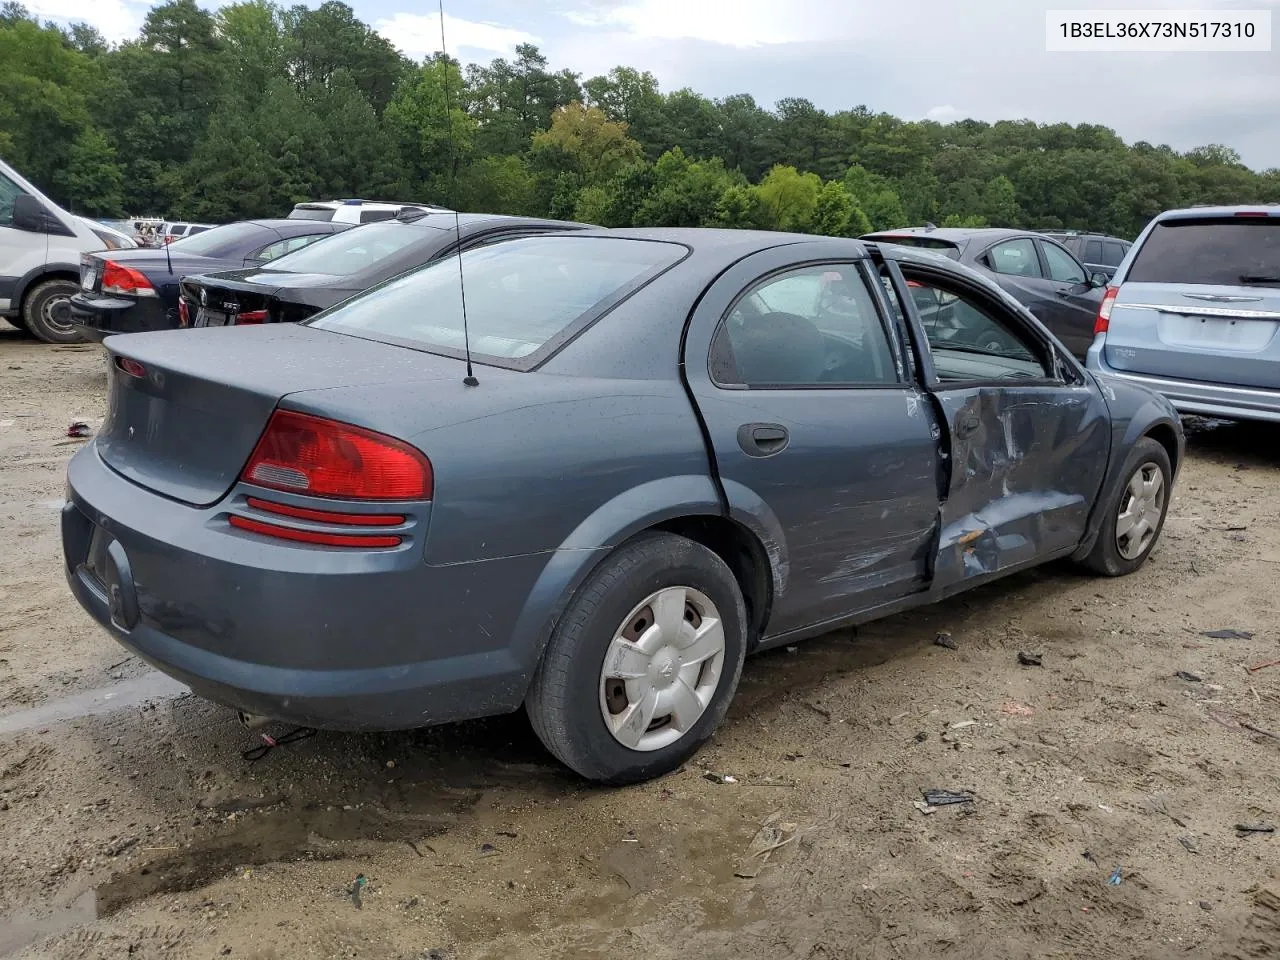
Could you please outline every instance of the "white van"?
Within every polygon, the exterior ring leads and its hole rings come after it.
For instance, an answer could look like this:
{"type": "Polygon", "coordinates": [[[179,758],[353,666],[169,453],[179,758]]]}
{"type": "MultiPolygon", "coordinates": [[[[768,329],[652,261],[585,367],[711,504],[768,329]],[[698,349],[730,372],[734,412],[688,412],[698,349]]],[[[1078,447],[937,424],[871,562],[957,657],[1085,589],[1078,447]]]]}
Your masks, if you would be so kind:
{"type": "Polygon", "coordinates": [[[81,338],[70,322],[69,298],[79,290],[80,254],[107,249],[134,248],[137,244],[121,232],[62,210],[0,159],[0,316],[44,341],[54,343],[78,342],[81,338]]]}

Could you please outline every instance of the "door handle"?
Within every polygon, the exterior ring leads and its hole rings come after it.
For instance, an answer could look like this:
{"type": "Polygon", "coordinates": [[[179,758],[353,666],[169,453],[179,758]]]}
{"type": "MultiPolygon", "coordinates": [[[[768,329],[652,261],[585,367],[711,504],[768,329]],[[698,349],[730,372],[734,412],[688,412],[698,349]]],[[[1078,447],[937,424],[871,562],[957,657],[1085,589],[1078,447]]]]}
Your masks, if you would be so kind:
{"type": "Polygon", "coordinates": [[[782,425],[770,423],[749,423],[741,426],[737,432],[738,443],[746,454],[753,457],[766,457],[775,455],[783,451],[789,443],[789,432],[782,425]]]}

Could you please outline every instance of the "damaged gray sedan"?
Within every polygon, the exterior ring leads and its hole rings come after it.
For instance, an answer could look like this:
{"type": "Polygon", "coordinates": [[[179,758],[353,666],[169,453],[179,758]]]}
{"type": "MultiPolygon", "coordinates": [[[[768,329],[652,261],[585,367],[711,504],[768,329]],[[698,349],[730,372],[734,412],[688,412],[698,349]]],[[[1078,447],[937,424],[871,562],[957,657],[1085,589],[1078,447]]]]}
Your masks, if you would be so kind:
{"type": "Polygon", "coordinates": [[[709,738],[727,712],[746,654],[907,609],[1060,557],[1113,577],[1141,567],[1159,539],[1185,442],[1170,402],[1142,387],[1087,372],[1027,311],[982,276],[943,257],[900,246],[750,231],[616,230],[531,237],[478,248],[376,287],[301,324],[154,333],[107,339],[114,381],[102,432],[70,462],[63,532],[67,579],[79,602],[124,645],[206,697],[253,715],[348,731],[406,728],[525,709],[549,751],[584,777],[619,784],[674,770],[709,738]]]}

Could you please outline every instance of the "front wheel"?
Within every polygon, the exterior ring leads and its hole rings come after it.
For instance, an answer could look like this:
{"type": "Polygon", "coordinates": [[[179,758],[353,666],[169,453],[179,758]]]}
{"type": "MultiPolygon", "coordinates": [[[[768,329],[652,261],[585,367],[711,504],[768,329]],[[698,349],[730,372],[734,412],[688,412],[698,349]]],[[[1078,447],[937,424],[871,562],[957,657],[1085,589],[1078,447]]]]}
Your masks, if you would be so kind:
{"type": "Polygon", "coordinates": [[[1136,443],[1125,462],[1122,484],[1106,508],[1105,519],[1097,542],[1083,564],[1093,572],[1108,576],[1120,576],[1134,572],[1146,561],[1160,536],[1167,514],[1171,496],[1172,470],[1168,454],[1161,444],[1150,438],[1143,438],[1136,443]]]}
{"type": "Polygon", "coordinates": [[[556,627],[530,689],[525,706],[537,736],[558,759],[586,778],[612,784],[631,783],[659,776],[677,768],[710,738],[721,721],[736,690],[745,653],[746,615],[741,590],[723,559],[696,542],[670,534],[652,532],[621,546],[594,571],[576,594],[556,627]]]}
{"type": "Polygon", "coordinates": [[[83,338],[71,323],[70,298],[78,292],[80,285],[71,281],[59,279],[50,279],[37,284],[26,295],[22,309],[22,318],[29,332],[45,342],[63,344],[82,342],[83,338]]]}

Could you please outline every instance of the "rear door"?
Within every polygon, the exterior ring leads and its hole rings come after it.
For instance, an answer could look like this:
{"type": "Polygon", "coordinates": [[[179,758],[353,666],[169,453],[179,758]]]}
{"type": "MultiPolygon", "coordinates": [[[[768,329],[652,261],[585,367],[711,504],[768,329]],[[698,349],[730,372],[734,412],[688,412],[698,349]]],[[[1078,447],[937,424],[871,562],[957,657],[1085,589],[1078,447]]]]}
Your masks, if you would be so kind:
{"type": "Polygon", "coordinates": [[[768,526],[781,531],[778,562],[786,583],[774,602],[766,634],[772,636],[870,609],[923,589],[936,528],[939,490],[938,428],[922,390],[910,382],[895,329],[888,321],[861,243],[834,240],[772,249],[745,258],[720,276],[704,294],[691,320],[684,356],[688,380],[700,410],[731,511],[769,517],[768,526]]]}
{"type": "Polygon", "coordinates": [[[1064,248],[1048,240],[1036,240],[1042,259],[1042,268],[1054,298],[1044,306],[1049,328],[1077,358],[1083,359],[1092,340],[1093,329],[1104,290],[1093,285],[1084,266],[1064,248]]]}
{"type": "Polygon", "coordinates": [[[1085,374],[1018,313],[981,286],[905,260],[898,278],[914,338],[920,348],[921,377],[939,410],[945,431],[947,465],[941,527],[933,571],[933,588],[943,595],[1074,549],[1081,540],[1106,469],[1110,446],[1110,421],[1104,402],[1085,374]],[[935,337],[922,323],[913,297],[906,294],[901,277],[950,300],[952,309],[968,327],[986,329],[982,348],[935,337]]]}
{"type": "Polygon", "coordinates": [[[1270,389],[1280,389],[1280,207],[1251,216],[1211,217],[1182,216],[1154,223],[1139,241],[1139,249],[1124,272],[1116,277],[1118,288],[1103,349],[1106,363],[1118,371],[1270,389]]]}

